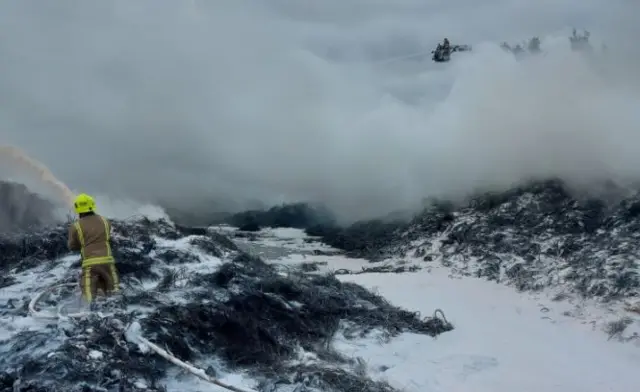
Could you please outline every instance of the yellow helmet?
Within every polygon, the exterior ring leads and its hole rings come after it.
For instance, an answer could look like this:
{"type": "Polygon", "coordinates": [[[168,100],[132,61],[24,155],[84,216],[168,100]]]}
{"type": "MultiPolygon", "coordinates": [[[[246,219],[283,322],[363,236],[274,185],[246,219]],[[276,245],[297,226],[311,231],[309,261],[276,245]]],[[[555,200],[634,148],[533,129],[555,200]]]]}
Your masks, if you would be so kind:
{"type": "Polygon", "coordinates": [[[90,196],[84,193],[77,195],[74,201],[74,206],[76,213],[81,214],[81,213],[94,212],[96,207],[94,199],[90,196]]]}

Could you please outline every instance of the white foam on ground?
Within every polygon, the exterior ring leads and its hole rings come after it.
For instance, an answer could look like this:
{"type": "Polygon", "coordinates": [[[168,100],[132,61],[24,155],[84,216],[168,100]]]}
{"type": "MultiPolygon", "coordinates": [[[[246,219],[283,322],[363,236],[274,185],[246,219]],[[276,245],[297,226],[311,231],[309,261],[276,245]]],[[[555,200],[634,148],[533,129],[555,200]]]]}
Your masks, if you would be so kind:
{"type": "Polygon", "coordinates": [[[375,290],[395,304],[428,315],[436,308],[441,308],[456,328],[433,339],[419,335],[405,334],[384,346],[349,347],[346,343],[339,344],[340,350],[365,358],[372,370],[384,365],[391,369],[378,373],[378,377],[386,380],[408,392],[453,391],[545,391],[549,392],[580,391],[584,392],[619,391],[632,391],[638,387],[635,371],[640,365],[640,352],[632,346],[607,341],[604,334],[588,330],[578,323],[556,323],[545,313],[539,303],[528,296],[518,294],[508,287],[475,278],[450,279],[445,269],[435,269],[430,273],[424,272],[401,274],[375,274],[340,276],[341,280],[354,282],[375,290]]]}
{"type": "MultiPolygon", "coordinates": [[[[609,338],[602,330],[603,324],[596,321],[598,317],[604,317],[600,305],[584,301],[581,306],[588,318],[566,313],[574,304],[560,301],[552,302],[549,294],[518,293],[513,288],[482,279],[451,276],[451,271],[443,267],[428,267],[427,263],[410,259],[408,264],[421,265],[426,268],[416,273],[372,273],[338,276],[339,280],[354,282],[377,292],[394,304],[412,311],[420,311],[422,316],[431,316],[435,309],[441,308],[456,328],[433,339],[427,336],[405,333],[383,345],[375,337],[365,340],[335,339],[334,346],[341,352],[365,360],[368,373],[376,379],[385,381],[406,392],[466,392],[533,391],[561,392],[572,391],[591,392],[636,390],[638,383],[634,372],[640,364],[640,352],[635,341],[626,344],[609,338]]],[[[312,261],[326,262],[325,271],[343,268],[357,272],[363,267],[379,266],[393,261],[372,264],[360,259],[350,259],[343,256],[307,256],[293,254],[271,262],[290,265],[312,261]]]]}
{"type": "MultiPolygon", "coordinates": [[[[46,261],[40,266],[23,272],[19,272],[12,275],[16,283],[0,289],[0,303],[6,303],[12,300],[17,302],[17,306],[22,306],[22,301],[28,301],[40,291],[59,282],[68,271],[70,267],[76,260],[74,256],[70,256],[52,261],[46,261]]],[[[35,319],[30,317],[20,318],[5,316],[0,317],[0,340],[8,339],[22,330],[36,330],[46,327],[47,321],[35,319]]]]}
{"type": "Polygon", "coordinates": [[[260,235],[267,237],[274,237],[280,239],[304,239],[309,237],[303,229],[289,228],[265,228],[260,231],[260,235]]]}
{"type": "MultiPolygon", "coordinates": [[[[158,246],[158,250],[165,249],[171,249],[188,252],[193,255],[197,256],[198,262],[182,263],[175,265],[165,265],[164,267],[177,270],[178,269],[186,269],[193,272],[203,273],[207,271],[211,272],[221,265],[229,252],[223,252],[222,258],[216,257],[208,254],[197,246],[191,244],[190,241],[203,237],[196,235],[192,235],[174,240],[168,240],[168,239],[155,236],[153,238],[156,242],[158,246]]],[[[152,250],[150,255],[153,255],[157,250],[152,250]]]]}
{"type": "MultiPolygon", "coordinates": [[[[552,308],[570,318],[578,319],[581,323],[588,324],[594,329],[607,331],[613,324],[625,319],[628,324],[625,330],[613,337],[617,339],[634,341],[640,345],[640,302],[631,300],[612,300],[607,302],[597,299],[584,299],[572,292],[573,283],[566,277],[571,267],[562,257],[552,257],[545,255],[539,255],[539,261],[546,267],[545,273],[535,278],[541,287],[547,287],[539,292],[531,292],[526,294],[531,298],[543,304],[547,308],[552,308]]],[[[448,237],[447,232],[431,237],[424,237],[412,242],[407,254],[412,254],[416,251],[422,251],[431,258],[431,262],[425,262],[422,257],[406,257],[405,261],[411,264],[425,267],[439,266],[446,262],[451,272],[457,275],[474,276],[481,268],[483,263],[475,257],[465,254],[457,253],[452,249],[448,248],[443,252],[442,239],[448,237]]],[[[552,238],[547,241],[539,241],[542,251],[556,246],[559,238],[552,238]]],[[[456,225],[468,223],[476,218],[472,215],[464,217],[458,217],[456,225]]],[[[510,255],[513,262],[525,262],[522,258],[510,255]]],[[[504,266],[499,279],[506,280],[504,266]]],[[[398,263],[398,260],[387,260],[386,263],[398,263]]]]}
{"type": "Polygon", "coordinates": [[[373,266],[370,262],[364,259],[348,258],[342,255],[319,255],[297,254],[294,253],[280,258],[276,260],[267,260],[266,262],[270,264],[275,264],[291,266],[306,263],[317,263],[318,273],[327,273],[342,269],[347,269],[353,271],[357,271],[364,267],[369,267],[373,266]]]}
{"type": "MultiPolygon", "coordinates": [[[[183,370],[175,369],[169,371],[166,379],[163,383],[169,391],[207,392],[222,392],[226,390],[215,385],[189,374],[183,370]]],[[[253,392],[255,387],[256,381],[248,377],[238,373],[224,373],[215,378],[226,384],[232,385],[238,388],[245,389],[253,392]]]]}
{"type": "MultiPolygon", "coordinates": [[[[78,260],[78,256],[70,255],[59,259],[44,262],[38,267],[22,272],[17,272],[11,276],[16,280],[14,284],[0,289],[0,302],[5,303],[11,299],[19,301],[17,306],[22,306],[22,301],[28,302],[33,296],[49,287],[60,283],[65,276],[67,276],[72,264],[78,260]]],[[[195,272],[202,273],[213,272],[223,263],[223,259],[207,254],[196,246],[190,244],[189,241],[199,236],[190,236],[173,241],[159,238],[155,238],[160,248],[180,250],[186,251],[197,256],[199,262],[186,263],[170,265],[158,262],[152,269],[161,267],[170,269],[182,273],[175,283],[177,288],[169,297],[178,302],[185,302],[180,289],[180,284],[191,276],[195,272]]],[[[0,341],[8,339],[22,330],[39,330],[44,328],[52,321],[31,317],[17,318],[3,315],[0,319],[0,341]]],[[[141,288],[152,290],[158,285],[159,281],[145,279],[140,282],[141,288]]],[[[130,307],[146,313],[153,311],[153,309],[134,305],[130,307]]],[[[56,315],[56,308],[40,309],[47,314],[56,315]]],[[[78,287],[77,294],[79,299],[80,291],[78,287]]],[[[68,298],[72,303],[74,298],[68,298]]]]}
{"type": "Polygon", "coordinates": [[[212,227],[213,230],[232,236],[235,241],[240,243],[250,241],[251,243],[269,247],[276,247],[284,249],[306,252],[320,251],[327,252],[335,252],[340,253],[339,251],[327,245],[320,242],[317,237],[307,235],[304,230],[291,228],[264,228],[257,232],[253,233],[245,233],[247,238],[232,235],[238,233],[237,229],[222,225],[212,227]]]}
{"type": "MultiPolygon", "coordinates": [[[[221,258],[209,255],[189,242],[199,236],[194,235],[174,240],[168,240],[164,238],[154,237],[159,249],[171,249],[185,251],[197,256],[198,261],[194,262],[168,265],[160,262],[155,268],[167,268],[180,273],[175,283],[176,288],[166,295],[167,299],[181,304],[189,301],[182,297],[186,290],[181,290],[181,283],[196,273],[207,273],[215,271],[225,260],[226,254],[221,258]]],[[[57,260],[48,262],[34,269],[13,275],[17,282],[12,285],[0,290],[0,302],[6,301],[12,298],[21,298],[26,295],[28,301],[32,297],[46,288],[60,282],[68,272],[71,265],[77,260],[77,256],[70,256],[57,260]]],[[[15,318],[11,317],[0,317],[0,342],[10,339],[19,331],[44,329],[52,321],[30,317],[15,318]]],[[[166,380],[168,390],[201,391],[217,391],[221,389],[182,370],[176,369],[170,373],[166,380]]],[[[145,335],[138,322],[133,322],[125,332],[125,336],[128,341],[137,345],[141,352],[154,355],[147,346],[139,341],[139,337],[145,335]]],[[[220,376],[220,381],[249,390],[256,382],[246,375],[233,373],[225,373],[220,376]]],[[[62,339],[53,339],[47,346],[42,348],[45,352],[53,352],[59,344],[63,343],[62,339]]],[[[129,306],[129,310],[135,309],[141,313],[141,317],[155,310],[146,306],[129,306]]],[[[160,281],[144,280],[140,283],[144,289],[153,290],[160,281]]],[[[89,353],[88,359],[95,360],[102,354],[98,351],[89,353]]],[[[199,361],[192,364],[197,368],[207,368],[207,363],[206,359],[204,364],[199,361]]],[[[55,314],[55,309],[43,309],[47,313],[55,314]]],[[[161,298],[164,294],[157,293],[161,298]]]]}
{"type": "MultiPolygon", "coordinates": [[[[338,276],[340,280],[354,282],[376,291],[394,304],[429,317],[436,308],[441,308],[456,328],[435,338],[405,332],[384,345],[375,335],[367,339],[347,340],[338,336],[333,346],[346,355],[363,358],[366,372],[375,379],[384,380],[405,392],[495,392],[528,391],[567,392],[633,391],[638,388],[636,372],[640,364],[640,354],[634,342],[624,344],[607,338],[600,327],[590,322],[592,315],[600,314],[600,308],[583,303],[584,318],[564,314],[569,303],[552,301],[543,294],[517,293],[513,288],[481,279],[453,277],[447,268],[433,267],[414,273],[387,274],[375,273],[338,276]]],[[[19,283],[0,290],[0,301],[32,294],[62,278],[75,258],[69,257],[53,262],[57,265],[47,272],[45,266],[15,275],[19,283]]],[[[378,266],[385,263],[372,264],[363,259],[351,259],[341,256],[290,254],[272,262],[288,265],[310,262],[326,262],[321,273],[343,268],[358,272],[364,267],[378,266]]],[[[176,368],[170,372],[165,381],[169,390],[200,391],[216,391],[220,389],[176,368]]],[[[0,340],[9,339],[17,330],[42,328],[46,324],[29,317],[0,320],[0,340]]],[[[199,263],[188,263],[171,268],[184,268],[187,273],[203,268],[213,270],[225,260],[208,256],[199,263]]],[[[221,381],[248,389],[256,384],[246,375],[221,372],[221,381]]],[[[268,242],[269,246],[292,245],[289,241],[300,233],[282,231],[261,240],[268,242]]],[[[161,247],[201,252],[187,242],[190,238],[174,241],[160,240],[161,247]]],[[[145,332],[133,328],[126,332],[130,341],[145,332]]],[[[299,361],[311,363],[318,360],[301,351],[299,361]]],[[[204,359],[193,364],[203,369],[214,362],[204,359]]],[[[416,260],[410,260],[409,264],[428,265],[416,260]]],[[[45,351],[60,343],[54,340],[45,351]]]]}

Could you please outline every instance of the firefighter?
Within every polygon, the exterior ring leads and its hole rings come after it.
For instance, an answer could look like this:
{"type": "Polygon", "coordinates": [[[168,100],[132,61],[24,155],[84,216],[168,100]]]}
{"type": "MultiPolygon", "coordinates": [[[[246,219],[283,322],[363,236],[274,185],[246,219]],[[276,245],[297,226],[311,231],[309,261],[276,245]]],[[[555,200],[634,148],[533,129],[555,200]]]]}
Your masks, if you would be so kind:
{"type": "Polygon", "coordinates": [[[96,207],[94,199],[90,196],[84,193],[77,196],[74,202],[74,208],[79,218],[69,226],[68,247],[71,251],[79,251],[82,259],[80,282],[83,297],[90,305],[95,298],[99,290],[108,295],[119,290],[119,279],[111,249],[111,240],[110,236],[111,226],[106,218],[96,213],[96,207]]]}

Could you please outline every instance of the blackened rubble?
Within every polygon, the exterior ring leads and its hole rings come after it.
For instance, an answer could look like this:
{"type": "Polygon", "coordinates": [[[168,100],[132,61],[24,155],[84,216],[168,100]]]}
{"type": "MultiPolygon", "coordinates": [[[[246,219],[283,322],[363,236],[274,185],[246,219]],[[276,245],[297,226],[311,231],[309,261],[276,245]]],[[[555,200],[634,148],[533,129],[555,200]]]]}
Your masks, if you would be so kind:
{"type": "Polygon", "coordinates": [[[307,277],[301,274],[284,277],[259,259],[245,254],[240,254],[233,262],[226,264],[212,274],[196,276],[192,283],[200,288],[194,291],[192,305],[180,308],[170,306],[146,320],[147,324],[162,326],[161,331],[176,331],[187,340],[177,340],[166,332],[161,332],[153,336],[163,341],[181,358],[189,360],[194,353],[187,347],[197,347],[199,342],[206,342],[212,352],[225,359],[231,367],[253,367],[269,379],[278,378],[281,383],[296,384],[302,380],[323,390],[352,390],[391,391],[391,387],[345,372],[340,373],[320,365],[302,368],[289,362],[300,347],[317,355],[321,360],[347,367],[356,366],[356,361],[341,356],[331,348],[331,341],[343,323],[348,326],[341,332],[349,338],[363,337],[377,329],[382,330],[386,338],[407,331],[435,336],[453,328],[439,319],[420,320],[416,314],[393,307],[383,299],[354,284],[341,282],[330,276],[307,277]],[[209,298],[222,296],[224,300],[218,303],[207,303],[209,298]]]}
{"type": "MultiPolygon", "coordinates": [[[[0,392],[135,391],[145,386],[146,391],[163,391],[162,381],[169,370],[176,371],[176,367],[153,353],[142,353],[138,346],[126,341],[123,333],[129,323],[136,320],[142,324],[144,336],[181,358],[198,364],[213,374],[236,369],[249,371],[260,382],[259,391],[276,391],[281,384],[299,386],[301,391],[343,391],[354,390],[392,392],[393,388],[355,371],[360,363],[355,359],[344,357],[332,349],[331,340],[338,332],[350,339],[374,334],[389,338],[405,331],[434,336],[452,329],[451,325],[439,319],[421,319],[420,315],[395,307],[356,284],[342,283],[332,276],[313,276],[298,272],[283,276],[261,260],[243,253],[226,237],[203,230],[175,226],[165,221],[137,220],[114,222],[113,247],[125,290],[122,295],[100,303],[101,310],[116,313],[104,319],[95,314],[83,319],[45,323],[38,331],[19,331],[9,339],[0,342],[0,392]],[[199,273],[188,269],[189,263],[202,263],[196,252],[214,257],[230,257],[230,261],[199,273]],[[317,364],[295,364],[301,348],[318,356],[317,364]],[[169,240],[191,243],[192,248],[170,250],[169,240]],[[223,364],[216,367],[205,361],[215,359],[223,364]]],[[[18,271],[62,268],[53,260],[65,255],[66,228],[61,226],[25,236],[0,237],[3,260],[0,269],[0,276],[22,278],[18,271]]],[[[31,297],[45,286],[35,281],[22,297],[10,298],[0,305],[0,318],[27,317],[27,305],[31,297]]],[[[75,263],[65,270],[57,282],[74,282],[79,264],[75,263]]],[[[185,384],[193,376],[183,373],[185,384]]],[[[7,279],[8,287],[19,284],[7,279]]]]}
{"type": "Polygon", "coordinates": [[[160,309],[145,321],[145,330],[158,330],[152,336],[164,342],[182,359],[190,360],[194,353],[186,348],[190,346],[196,347],[206,341],[209,351],[218,354],[232,364],[243,366],[256,366],[266,372],[280,373],[291,370],[285,364],[300,347],[324,357],[333,355],[329,345],[341,323],[350,323],[349,333],[355,337],[361,337],[378,328],[391,338],[404,330],[434,336],[452,329],[437,319],[422,321],[413,313],[393,307],[383,299],[352,283],[342,283],[332,276],[309,276],[299,275],[283,277],[275,269],[254,257],[241,253],[232,263],[226,263],[215,273],[194,276],[190,283],[197,288],[189,296],[192,301],[188,306],[171,305],[160,309]],[[211,298],[221,298],[217,302],[211,298]],[[176,340],[176,334],[182,339],[176,340]]]}
{"type": "Polygon", "coordinates": [[[431,230],[428,213],[414,220],[407,231],[402,245],[393,247],[396,252],[405,253],[416,252],[426,257],[435,241],[440,241],[437,252],[443,257],[442,261],[466,273],[512,284],[522,290],[537,290],[550,286],[565,286],[568,291],[587,297],[599,297],[605,300],[626,297],[637,297],[640,286],[637,261],[640,256],[638,206],[640,194],[636,192],[614,203],[605,203],[601,198],[581,197],[567,190],[562,182],[554,180],[534,183],[500,194],[485,194],[472,199],[469,205],[454,212],[455,218],[436,231],[431,230]],[[409,246],[408,239],[426,238],[425,244],[417,248],[409,246]]]}
{"type": "MultiPolygon", "coordinates": [[[[562,286],[570,293],[607,300],[640,296],[640,275],[637,261],[640,257],[640,192],[618,189],[608,189],[616,198],[606,199],[600,195],[590,196],[569,190],[561,180],[553,179],[544,181],[532,181],[503,192],[486,192],[473,195],[464,203],[455,204],[444,200],[434,200],[411,220],[383,219],[357,222],[346,227],[337,225],[333,222],[315,222],[298,217],[294,220],[310,235],[320,238],[324,243],[344,251],[347,256],[366,258],[375,262],[390,257],[420,256],[425,262],[438,261],[460,273],[512,284],[520,290],[538,290],[548,286],[562,286]],[[415,241],[423,243],[415,246],[415,241]]],[[[271,209],[267,219],[253,211],[252,216],[258,216],[263,224],[273,221],[283,221],[292,216],[290,212],[279,218],[273,215],[279,210],[271,209]]]]}
{"type": "Polygon", "coordinates": [[[26,186],[18,183],[6,181],[0,181],[0,232],[7,232],[12,233],[19,232],[23,233],[31,230],[53,225],[59,223],[59,219],[54,212],[54,204],[41,196],[30,192],[26,186]]]}
{"type": "Polygon", "coordinates": [[[267,227],[278,228],[276,227],[297,228],[304,229],[316,225],[333,225],[335,222],[335,218],[327,209],[320,206],[313,206],[306,203],[294,203],[275,206],[265,210],[252,210],[234,214],[224,219],[223,222],[238,228],[243,231],[258,231],[262,228],[267,227]]]}
{"type": "Polygon", "coordinates": [[[325,208],[314,206],[304,203],[278,205],[265,210],[253,210],[231,215],[225,219],[224,223],[237,227],[241,231],[233,235],[251,240],[258,238],[244,232],[256,232],[266,227],[275,228],[283,227],[304,229],[307,234],[314,237],[318,237],[325,243],[331,246],[344,251],[347,256],[369,258],[374,260],[383,255],[379,252],[384,245],[394,241],[407,226],[407,223],[397,219],[382,219],[357,222],[346,227],[339,225],[331,213],[325,208]]]}
{"type": "Polygon", "coordinates": [[[408,226],[406,222],[396,220],[392,221],[380,220],[373,220],[369,221],[360,221],[346,227],[331,225],[315,225],[308,228],[304,231],[309,235],[321,238],[324,243],[331,246],[345,251],[346,256],[368,259],[372,261],[378,261],[389,254],[383,252],[384,248],[390,244],[394,244],[400,238],[402,233],[408,226]]]}
{"type": "Polygon", "coordinates": [[[307,234],[320,236],[325,243],[344,250],[350,255],[377,260],[390,257],[418,256],[429,262],[436,260],[460,273],[512,284],[521,290],[537,290],[550,286],[561,286],[581,296],[601,298],[605,300],[640,296],[640,279],[638,263],[640,256],[640,192],[611,192],[622,196],[613,201],[569,191],[561,180],[531,182],[504,192],[478,193],[461,206],[445,201],[436,201],[409,222],[359,222],[348,227],[318,226],[307,229],[307,234]]]}

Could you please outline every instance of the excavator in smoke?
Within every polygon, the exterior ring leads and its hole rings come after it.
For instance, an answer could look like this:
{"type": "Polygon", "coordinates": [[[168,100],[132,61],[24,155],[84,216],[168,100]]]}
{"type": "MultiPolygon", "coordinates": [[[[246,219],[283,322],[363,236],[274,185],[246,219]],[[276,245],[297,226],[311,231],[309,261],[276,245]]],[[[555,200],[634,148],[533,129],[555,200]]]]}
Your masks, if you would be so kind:
{"type": "Polygon", "coordinates": [[[439,43],[436,48],[436,49],[432,51],[432,60],[435,62],[446,62],[450,61],[451,54],[455,52],[462,52],[471,51],[471,45],[451,45],[448,38],[444,38],[443,43],[439,43]]]}
{"type": "MultiPolygon", "coordinates": [[[[511,53],[519,59],[526,57],[528,55],[534,55],[542,53],[541,45],[541,41],[539,37],[534,37],[526,41],[514,45],[504,42],[499,46],[505,51],[511,53]]],[[[435,62],[447,62],[451,60],[451,53],[471,51],[471,45],[451,45],[446,37],[442,43],[438,44],[435,50],[431,51],[433,55],[431,59],[435,62]]],[[[593,52],[593,49],[589,41],[590,35],[589,31],[584,30],[581,34],[574,28],[569,39],[572,51],[581,52],[593,52]]],[[[606,51],[606,45],[602,45],[602,52],[606,51]]]]}

